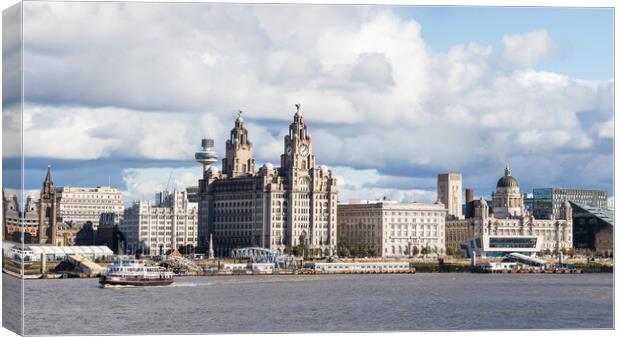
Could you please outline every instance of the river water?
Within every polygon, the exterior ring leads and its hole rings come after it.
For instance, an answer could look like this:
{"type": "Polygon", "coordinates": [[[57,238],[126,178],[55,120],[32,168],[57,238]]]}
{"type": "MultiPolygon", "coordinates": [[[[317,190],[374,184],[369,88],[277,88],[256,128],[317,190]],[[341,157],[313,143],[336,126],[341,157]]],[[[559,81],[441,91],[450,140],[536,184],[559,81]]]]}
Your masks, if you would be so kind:
{"type": "MultiPolygon", "coordinates": [[[[556,275],[552,274],[521,274],[419,273],[388,275],[234,276],[178,278],[174,285],[166,287],[100,289],[96,279],[28,280],[24,283],[25,334],[111,334],[265,332],[352,331],[454,330],[547,329],[613,329],[613,274],[556,275]]],[[[3,274],[4,292],[14,287],[19,291],[19,281],[3,274]]]]}

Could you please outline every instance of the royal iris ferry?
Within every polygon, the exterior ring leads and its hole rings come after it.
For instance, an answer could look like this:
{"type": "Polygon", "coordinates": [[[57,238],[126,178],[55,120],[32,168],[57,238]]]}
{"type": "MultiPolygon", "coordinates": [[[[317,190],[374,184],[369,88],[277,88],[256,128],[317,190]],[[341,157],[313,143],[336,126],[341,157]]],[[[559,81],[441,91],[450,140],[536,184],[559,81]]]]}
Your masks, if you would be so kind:
{"type": "Polygon", "coordinates": [[[169,285],[174,282],[173,273],[158,266],[146,266],[143,260],[123,259],[119,259],[107,268],[100,278],[99,282],[102,287],[111,286],[158,286],[169,285]]]}

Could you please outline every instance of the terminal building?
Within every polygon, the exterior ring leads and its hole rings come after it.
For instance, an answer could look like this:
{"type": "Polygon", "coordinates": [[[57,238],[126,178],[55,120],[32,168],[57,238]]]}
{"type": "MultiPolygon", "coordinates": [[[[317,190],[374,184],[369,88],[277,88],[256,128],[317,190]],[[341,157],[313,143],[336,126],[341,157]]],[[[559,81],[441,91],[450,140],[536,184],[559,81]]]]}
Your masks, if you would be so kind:
{"type": "Polygon", "coordinates": [[[312,139],[298,107],[283,143],[283,152],[280,158],[280,168],[268,163],[256,170],[252,144],[240,113],[226,143],[226,156],[222,161],[222,171],[213,166],[204,165],[203,177],[199,182],[199,246],[205,249],[212,236],[213,248],[216,256],[228,256],[233,248],[259,247],[281,252],[289,251],[297,245],[322,255],[334,254],[336,247],[336,210],[337,196],[336,179],[327,167],[317,165],[312,146],[312,139]]]}
{"type": "Polygon", "coordinates": [[[406,257],[420,254],[423,248],[428,248],[428,255],[443,255],[445,251],[445,222],[447,211],[443,204],[439,203],[432,204],[414,203],[399,203],[387,200],[374,201],[358,200],[352,200],[348,203],[338,203],[338,245],[349,249],[374,248],[380,257],[406,257]]]}
{"type": "Polygon", "coordinates": [[[609,254],[613,253],[614,231],[614,216],[613,211],[573,202],[570,202],[574,209],[573,218],[573,230],[574,238],[573,243],[575,249],[585,249],[609,254]]]}
{"type": "Polygon", "coordinates": [[[567,201],[562,204],[557,218],[553,215],[546,219],[537,219],[526,210],[517,180],[512,176],[510,168],[506,166],[504,176],[498,180],[495,191],[492,195],[491,207],[486,200],[482,198],[474,204],[474,217],[461,220],[446,220],[446,245],[460,249],[463,254],[469,257],[474,255],[484,257],[501,257],[513,252],[530,255],[544,249],[557,250],[573,247],[573,220],[572,207],[567,201]]]}
{"type": "Polygon", "coordinates": [[[533,215],[538,219],[549,219],[552,214],[557,218],[560,212],[561,207],[565,201],[575,202],[584,205],[603,209],[607,208],[608,198],[607,191],[601,190],[573,189],[561,188],[535,188],[533,191],[533,215]]]}

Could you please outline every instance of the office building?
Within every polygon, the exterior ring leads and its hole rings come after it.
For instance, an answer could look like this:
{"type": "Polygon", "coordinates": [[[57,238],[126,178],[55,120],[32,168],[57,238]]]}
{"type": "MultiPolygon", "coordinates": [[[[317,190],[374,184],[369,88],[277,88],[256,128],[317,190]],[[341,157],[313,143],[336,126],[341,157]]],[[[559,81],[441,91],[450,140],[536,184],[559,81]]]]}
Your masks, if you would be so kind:
{"type": "Polygon", "coordinates": [[[428,255],[441,255],[445,253],[445,241],[444,227],[447,211],[443,204],[401,203],[385,200],[371,202],[363,200],[353,200],[348,203],[338,203],[338,245],[350,249],[365,249],[374,248],[380,257],[405,257],[421,254],[425,247],[428,251],[428,255]]]}
{"type": "Polygon", "coordinates": [[[186,247],[190,246],[195,247],[197,242],[198,208],[196,204],[188,202],[186,192],[176,192],[169,193],[165,192],[158,195],[163,196],[153,204],[147,201],[136,201],[130,208],[126,209],[119,228],[126,240],[126,251],[130,253],[140,252],[144,254],[156,255],[177,249],[181,246],[186,247]]]}
{"type": "Polygon", "coordinates": [[[64,223],[92,223],[94,231],[97,229],[100,221],[101,214],[106,213],[113,213],[118,215],[122,215],[124,210],[122,194],[117,188],[103,187],[99,186],[94,188],[76,187],[56,187],[56,194],[58,207],[57,214],[57,221],[64,223]]]}
{"type": "Polygon", "coordinates": [[[535,188],[533,191],[533,215],[538,219],[548,219],[552,216],[557,217],[559,214],[561,206],[565,201],[569,201],[597,208],[607,208],[607,191],[601,190],[573,189],[561,188],[535,188]]]}
{"type": "Polygon", "coordinates": [[[614,231],[614,216],[613,211],[581,204],[574,202],[570,202],[574,209],[573,216],[573,244],[575,249],[586,249],[609,254],[613,253],[614,231]]]}
{"type": "Polygon", "coordinates": [[[199,182],[200,213],[199,244],[205,251],[211,234],[213,238],[213,248],[216,256],[228,256],[233,248],[255,246],[281,251],[288,251],[297,246],[325,255],[332,254],[336,247],[336,208],[337,196],[336,179],[325,165],[317,165],[308,128],[298,108],[283,142],[283,152],[280,158],[280,168],[266,162],[256,173],[253,149],[243,118],[239,115],[226,143],[226,156],[222,161],[222,172],[214,166],[205,166],[203,178],[199,182]]]}

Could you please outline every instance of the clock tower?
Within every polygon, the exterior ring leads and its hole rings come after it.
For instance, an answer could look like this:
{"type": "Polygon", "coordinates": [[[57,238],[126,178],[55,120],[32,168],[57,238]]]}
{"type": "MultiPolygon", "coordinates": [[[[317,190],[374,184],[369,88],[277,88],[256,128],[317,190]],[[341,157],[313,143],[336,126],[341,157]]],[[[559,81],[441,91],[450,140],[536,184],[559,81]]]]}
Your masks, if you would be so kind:
{"type": "Polygon", "coordinates": [[[281,157],[281,166],[283,170],[283,175],[294,181],[299,178],[298,174],[307,175],[309,171],[315,168],[315,157],[312,151],[312,140],[307,130],[307,127],[299,111],[300,105],[296,104],[297,110],[294,116],[294,121],[289,127],[289,133],[285,136],[284,143],[284,152],[281,157]]]}
{"type": "Polygon", "coordinates": [[[285,245],[289,247],[301,246],[305,251],[310,251],[312,255],[328,255],[334,252],[336,247],[336,199],[337,195],[336,180],[329,169],[325,166],[316,166],[315,156],[312,149],[312,140],[299,109],[300,105],[296,104],[297,109],[293,121],[290,125],[288,134],[284,138],[284,152],[281,156],[281,167],[280,174],[286,182],[287,220],[284,227],[287,239],[285,245]]]}

